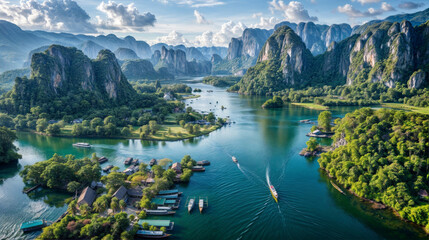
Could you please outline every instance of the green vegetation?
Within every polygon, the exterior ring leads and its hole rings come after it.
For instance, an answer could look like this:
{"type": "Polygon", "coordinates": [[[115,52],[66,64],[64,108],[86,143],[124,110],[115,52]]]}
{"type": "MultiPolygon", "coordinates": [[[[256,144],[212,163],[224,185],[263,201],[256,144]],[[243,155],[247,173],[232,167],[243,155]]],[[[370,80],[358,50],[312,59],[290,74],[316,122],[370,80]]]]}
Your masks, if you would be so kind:
{"type": "Polygon", "coordinates": [[[294,105],[310,109],[319,110],[328,110],[329,108],[329,107],[317,104],[311,103],[292,103],[292,105],[294,105]]]}
{"type": "Polygon", "coordinates": [[[421,107],[411,106],[406,104],[396,103],[385,103],[381,105],[383,106],[382,107],[397,109],[398,109],[404,110],[411,111],[423,114],[429,114],[429,106],[427,107],[421,107]]]}
{"type": "Polygon", "coordinates": [[[240,58],[235,58],[230,60],[226,59],[224,59],[220,61],[213,64],[212,69],[212,74],[233,74],[240,70],[247,69],[251,67],[256,63],[257,57],[243,56],[240,58]]]}
{"type": "Polygon", "coordinates": [[[13,143],[17,138],[15,132],[9,129],[2,124],[0,124],[4,126],[0,127],[0,164],[5,163],[16,161],[21,158],[21,155],[17,153],[17,148],[13,143]]]}
{"type": "Polygon", "coordinates": [[[281,98],[282,97],[274,96],[273,99],[270,99],[265,102],[262,106],[262,108],[282,108],[283,106],[283,102],[281,98]]]}
{"type": "Polygon", "coordinates": [[[319,129],[323,130],[325,132],[330,132],[331,130],[332,113],[329,111],[324,111],[320,113],[318,117],[318,125],[319,129]]]}
{"type": "Polygon", "coordinates": [[[233,85],[240,81],[241,77],[233,76],[207,76],[203,78],[203,83],[211,85],[218,87],[228,87],[233,85]]]}
{"type": "Polygon", "coordinates": [[[386,109],[374,110],[367,108],[362,108],[346,115],[342,120],[337,120],[335,130],[334,140],[335,150],[323,154],[319,160],[320,167],[326,170],[331,177],[358,196],[380,202],[394,209],[403,218],[424,226],[429,230],[429,199],[420,193],[428,191],[429,171],[429,116],[415,113],[386,109]]]}
{"type": "Polygon", "coordinates": [[[306,142],[307,147],[307,151],[308,151],[312,152],[316,150],[318,146],[318,143],[316,139],[312,137],[309,139],[310,140],[306,142]]]}
{"type": "Polygon", "coordinates": [[[22,69],[18,69],[6,71],[0,74],[0,88],[2,88],[6,91],[7,89],[7,91],[11,90],[15,82],[15,79],[18,77],[30,76],[30,69],[28,68],[24,68],[22,69]]]}
{"type": "Polygon", "coordinates": [[[96,157],[92,159],[85,158],[81,159],[77,159],[72,155],[68,155],[64,157],[55,154],[51,159],[39,162],[32,165],[26,165],[20,175],[23,179],[24,182],[34,184],[41,184],[45,187],[57,189],[71,190],[71,192],[77,191],[76,183],[78,183],[81,188],[88,185],[93,181],[99,181],[101,176],[101,169],[96,157]]]}

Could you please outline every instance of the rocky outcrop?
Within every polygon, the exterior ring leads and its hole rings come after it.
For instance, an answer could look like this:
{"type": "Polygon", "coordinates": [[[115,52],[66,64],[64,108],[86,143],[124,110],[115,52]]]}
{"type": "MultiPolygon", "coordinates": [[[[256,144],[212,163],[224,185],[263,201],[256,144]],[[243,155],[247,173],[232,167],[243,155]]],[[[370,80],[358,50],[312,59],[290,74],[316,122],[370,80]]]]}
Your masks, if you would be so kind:
{"type": "Polygon", "coordinates": [[[354,35],[338,43],[334,42],[330,44],[327,51],[318,57],[309,56],[305,45],[297,35],[289,28],[285,26],[278,29],[266,42],[259,56],[257,65],[249,69],[241,81],[233,88],[243,93],[254,94],[266,94],[281,90],[286,87],[298,87],[320,85],[352,84],[366,82],[379,82],[390,88],[400,85],[406,85],[410,88],[420,88],[428,85],[429,67],[429,22],[414,28],[410,22],[404,21],[400,23],[381,22],[373,25],[360,35],[354,35]]]}
{"type": "Polygon", "coordinates": [[[211,63],[213,64],[211,65],[216,64],[222,61],[222,59],[219,55],[215,54],[213,54],[211,58],[211,63]]]}
{"type": "Polygon", "coordinates": [[[326,30],[322,32],[321,40],[322,40],[326,49],[330,46],[332,42],[337,42],[337,43],[351,36],[352,28],[347,24],[334,24],[330,26],[326,30]]]}
{"type": "Polygon", "coordinates": [[[265,42],[273,31],[269,30],[255,28],[248,28],[243,31],[242,37],[238,38],[232,38],[229,44],[227,58],[229,60],[240,58],[244,56],[253,57],[257,57],[261,49],[265,42]]]}
{"type": "Polygon", "coordinates": [[[160,50],[156,50],[151,57],[151,61],[152,65],[155,65],[153,66],[157,65],[161,57],[161,53],[160,50]]]}
{"type": "Polygon", "coordinates": [[[128,60],[139,59],[139,58],[136,53],[132,50],[128,48],[118,48],[114,53],[117,59],[122,60],[128,60]]]}
{"type": "MultiPolygon", "coordinates": [[[[203,75],[210,74],[211,70],[211,63],[208,61],[195,61],[188,62],[186,58],[186,53],[180,49],[176,50],[172,49],[168,49],[164,46],[162,46],[159,59],[154,69],[159,69],[165,67],[170,74],[174,76],[188,76],[203,75]]],[[[157,58],[154,53],[153,60],[157,58]]]]}
{"type": "Polygon", "coordinates": [[[155,70],[151,62],[147,60],[143,60],[139,59],[141,60],[132,60],[126,61],[122,64],[121,69],[125,76],[129,79],[146,79],[150,80],[163,79],[174,79],[174,76],[170,74],[164,72],[156,71],[155,70]]]}
{"type": "Polygon", "coordinates": [[[75,48],[64,47],[57,45],[51,45],[45,52],[33,54],[31,65],[31,79],[18,79],[15,87],[15,93],[21,94],[24,99],[28,97],[35,98],[31,101],[38,102],[46,99],[47,95],[52,98],[65,96],[72,92],[90,92],[97,97],[102,98],[109,99],[113,101],[125,101],[135,95],[136,93],[128,82],[123,74],[114,54],[108,50],[101,50],[96,59],[92,60],[83,54],[83,52],[75,48]],[[30,84],[33,88],[30,92],[22,89],[25,85],[27,88],[30,84]],[[30,96],[25,97],[26,93],[30,96]],[[25,83],[27,80],[29,84],[25,83]]]}

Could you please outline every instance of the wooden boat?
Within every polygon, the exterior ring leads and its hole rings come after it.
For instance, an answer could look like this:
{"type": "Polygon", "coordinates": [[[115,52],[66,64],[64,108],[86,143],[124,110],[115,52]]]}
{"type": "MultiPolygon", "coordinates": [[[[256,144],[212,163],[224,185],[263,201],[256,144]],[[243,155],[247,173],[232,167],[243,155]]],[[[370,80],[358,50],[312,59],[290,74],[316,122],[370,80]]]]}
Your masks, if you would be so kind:
{"type": "Polygon", "coordinates": [[[190,213],[192,211],[194,204],[195,200],[196,199],[192,198],[189,200],[188,207],[188,212],[190,213]]]}
{"type": "Polygon", "coordinates": [[[149,164],[151,167],[157,164],[157,160],[155,159],[151,159],[149,164]]]}
{"type": "Polygon", "coordinates": [[[107,158],[103,156],[104,157],[100,157],[98,160],[99,163],[103,163],[108,161],[108,159],[107,158]]]}
{"type": "Polygon", "coordinates": [[[104,166],[103,171],[106,172],[110,171],[110,169],[111,169],[115,166],[111,165],[109,165],[105,167],[104,166]]]}
{"type": "Polygon", "coordinates": [[[154,231],[142,230],[138,230],[136,234],[136,236],[149,239],[160,239],[167,238],[172,235],[171,234],[167,234],[161,231],[154,231]]]}
{"type": "Polygon", "coordinates": [[[139,163],[139,159],[133,159],[131,162],[131,164],[136,165],[140,164],[139,163]]]}
{"type": "Polygon", "coordinates": [[[157,210],[172,210],[172,207],[164,206],[159,206],[158,205],[157,210]]]}
{"type": "Polygon", "coordinates": [[[236,157],[234,156],[232,156],[232,160],[234,163],[238,163],[238,161],[236,157]]]}
{"type": "Polygon", "coordinates": [[[176,212],[175,211],[161,210],[145,210],[146,214],[149,215],[159,216],[170,215],[174,215],[176,212]]]}
{"type": "Polygon", "coordinates": [[[276,190],[273,185],[270,185],[270,191],[272,195],[276,202],[278,202],[278,194],[276,190]]]}
{"type": "Polygon", "coordinates": [[[344,195],[346,195],[342,189],[334,183],[331,181],[329,182],[333,185],[331,186],[335,186],[333,187],[335,188],[341,193],[344,195]]]}
{"type": "Polygon", "coordinates": [[[71,144],[75,147],[90,148],[92,147],[89,143],[85,143],[80,142],[78,143],[71,144]]]}
{"type": "Polygon", "coordinates": [[[198,161],[197,164],[199,166],[206,166],[210,165],[210,162],[207,160],[201,160],[203,161],[198,161]]]}
{"type": "Polygon", "coordinates": [[[22,224],[20,229],[24,232],[28,232],[38,230],[46,226],[47,226],[47,224],[45,220],[43,220],[37,219],[39,220],[34,220],[27,222],[22,223],[22,224]]]}
{"type": "Polygon", "coordinates": [[[133,158],[127,158],[124,162],[125,165],[130,165],[133,160],[133,158]]]}
{"type": "Polygon", "coordinates": [[[194,172],[204,172],[205,170],[205,168],[201,166],[195,166],[190,169],[194,172]]]}
{"type": "Polygon", "coordinates": [[[158,195],[168,195],[175,194],[179,194],[179,193],[178,189],[172,189],[170,190],[163,190],[159,191],[158,195]]]}
{"type": "Polygon", "coordinates": [[[204,199],[200,198],[199,201],[199,208],[201,214],[204,208],[204,199]]]}

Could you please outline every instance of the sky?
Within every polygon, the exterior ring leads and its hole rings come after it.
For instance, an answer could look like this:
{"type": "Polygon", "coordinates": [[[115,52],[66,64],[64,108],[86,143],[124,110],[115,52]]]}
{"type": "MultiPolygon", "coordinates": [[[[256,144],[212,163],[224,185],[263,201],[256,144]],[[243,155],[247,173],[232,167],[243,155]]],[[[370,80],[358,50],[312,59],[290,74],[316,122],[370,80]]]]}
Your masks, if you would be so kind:
{"type": "Polygon", "coordinates": [[[130,35],[139,40],[143,40],[151,44],[162,42],[174,45],[183,44],[187,46],[227,46],[231,37],[239,37],[245,28],[257,28],[272,29],[277,22],[288,21],[297,23],[312,21],[318,24],[348,23],[353,26],[361,24],[374,19],[382,19],[391,15],[416,12],[428,8],[429,3],[424,0],[406,1],[398,0],[307,0],[295,1],[273,0],[269,1],[259,0],[139,0],[133,1],[123,0],[0,0],[0,18],[14,23],[26,30],[43,30],[56,32],[79,33],[95,35],[112,33],[122,37],[130,35]]]}

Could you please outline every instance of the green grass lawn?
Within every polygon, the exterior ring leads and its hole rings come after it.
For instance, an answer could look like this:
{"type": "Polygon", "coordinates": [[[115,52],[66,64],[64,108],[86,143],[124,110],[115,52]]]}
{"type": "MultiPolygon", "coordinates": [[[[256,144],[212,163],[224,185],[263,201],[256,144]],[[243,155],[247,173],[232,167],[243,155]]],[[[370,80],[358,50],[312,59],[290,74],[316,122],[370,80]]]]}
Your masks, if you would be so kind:
{"type": "Polygon", "coordinates": [[[327,110],[330,108],[327,106],[325,106],[313,103],[292,103],[292,105],[300,106],[303,107],[316,110],[327,110]]]}
{"type": "Polygon", "coordinates": [[[383,107],[397,109],[406,110],[415,112],[423,114],[429,114],[429,107],[417,107],[404,104],[398,103],[383,103],[382,106],[383,107]]]}

